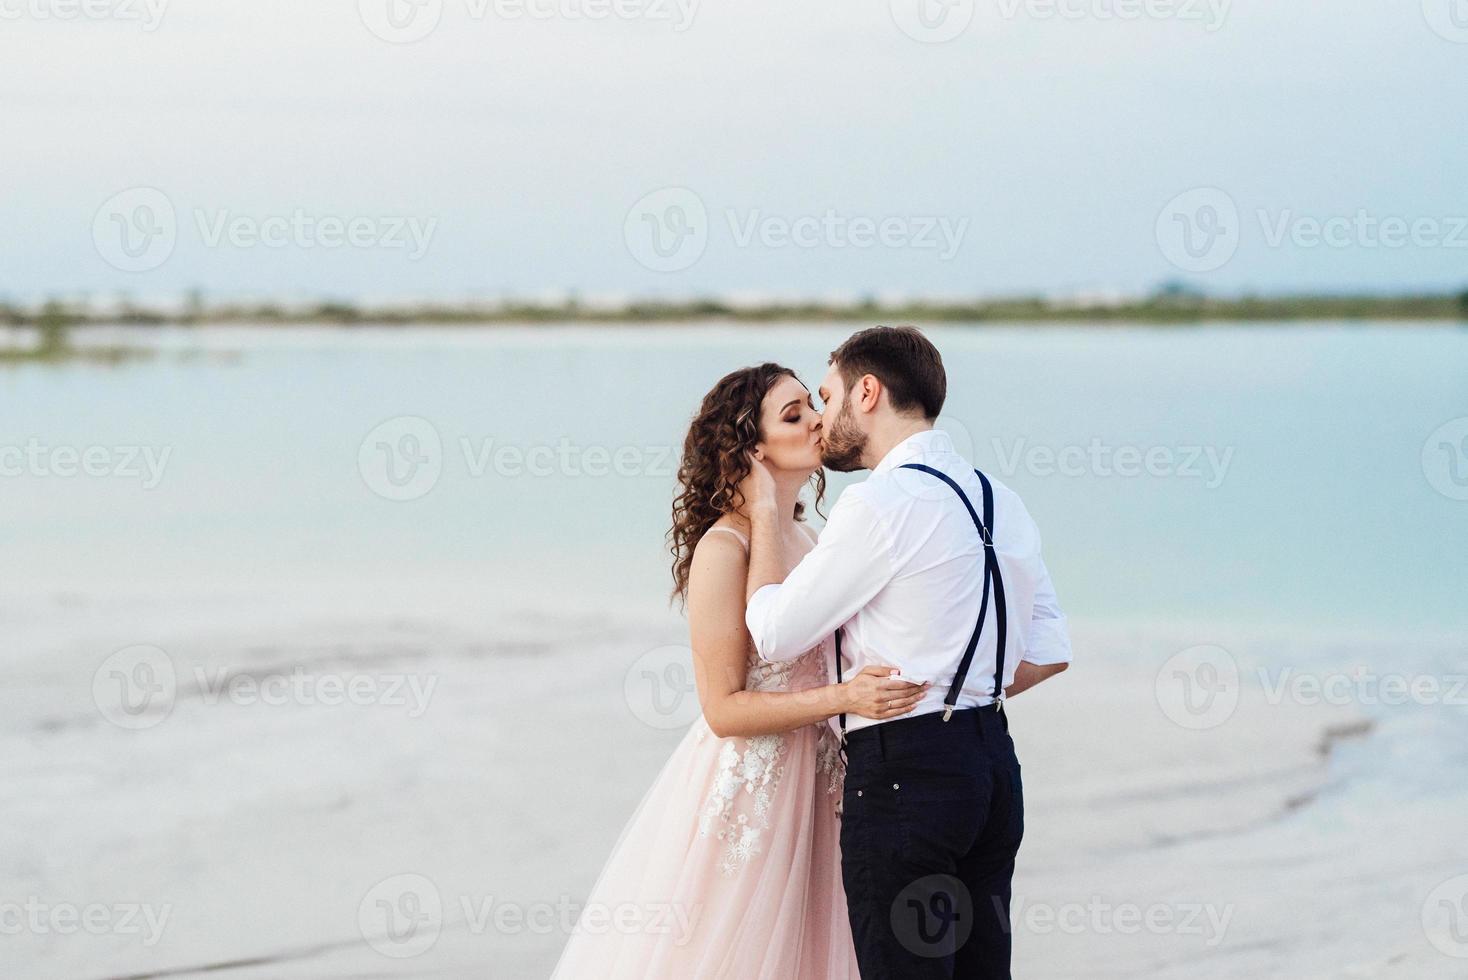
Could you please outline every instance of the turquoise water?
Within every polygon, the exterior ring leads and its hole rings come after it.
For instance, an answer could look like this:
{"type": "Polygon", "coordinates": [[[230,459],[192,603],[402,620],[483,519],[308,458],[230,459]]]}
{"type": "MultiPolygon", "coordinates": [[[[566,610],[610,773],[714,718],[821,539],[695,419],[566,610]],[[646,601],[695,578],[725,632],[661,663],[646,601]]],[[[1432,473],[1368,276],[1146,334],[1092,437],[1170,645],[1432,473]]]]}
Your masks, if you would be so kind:
{"type": "MultiPolygon", "coordinates": [[[[680,733],[651,728],[624,694],[628,672],[685,635],[665,606],[665,532],[675,453],[689,414],[716,377],[736,366],[775,358],[813,381],[850,326],[773,328],[116,331],[93,339],[147,348],[151,356],[119,365],[0,368],[0,481],[5,687],[0,689],[0,782],[11,840],[0,873],[17,894],[172,903],[177,920],[157,950],[46,935],[20,937],[12,958],[28,976],[123,976],[259,959],[261,976],[387,975],[394,967],[358,940],[359,902],[378,882],[409,869],[473,896],[485,884],[519,901],[583,895],[617,831],[680,733]],[[266,676],[299,670],[311,676],[443,681],[422,718],[389,706],[210,704],[191,680],[202,670],[266,676]],[[180,670],[176,706],[159,727],[133,732],[103,720],[95,682],[104,659],[133,644],[157,644],[180,670]],[[66,475],[66,450],[109,462],[92,475],[66,475]],[[104,860],[52,863],[35,854],[105,854],[104,860]],[[193,827],[232,847],[194,848],[193,827]],[[45,452],[14,472],[15,450],[45,452]]],[[[1468,542],[1468,451],[1451,422],[1468,417],[1468,333],[1436,326],[1184,328],[948,328],[931,331],[947,359],[952,391],[942,424],[977,463],[1019,490],[1045,533],[1047,558],[1077,638],[1076,670],[1016,710],[1033,810],[1022,891],[1049,901],[1209,902],[1239,912],[1227,943],[1207,950],[1186,936],[1020,935],[1036,976],[1311,976],[1440,975],[1444,962],[1422,926],[1433,895],[1467,867],[1460,829],[1468,780],[1463,553],[1468,542]],[[1217,643],[1241,675],[1230,715],[1201,730],[1178,722],[1176,657],[1217,643]],[[1445,695],[1394,702],[1364,680],[1384,676],[1437,683],[1445,695]],[[1163,462],[1154,474],[1116,475],[1114,455],[1125,447],[1163,462]],[[1074,740],[1105,725],[1115,738],[1074,740]],[[1045,450],[1079,465],[1061,472],[1045,450]]],[[[546,974],[564,937],[474,934],[452,921],[433,957],[398,963],[402,975],[546,974]]]]}
{"type": "MultiPolygon", "coordinates": [[[[156,488],[139,476],[59,476],[29,471],[0,478],[7,514],[3,543],[16,584],[85,590],[183,581],[194,584],[445,577],[482,579],[486,592],[578,606],[661,607],[668,577],[663,542],[676,457],[689,413],[726,370],[768,358],[791,366],[813,386],[851,325],[768,327],[121,331],[122,342],[153,348],[156,356],[120,365],[21,366],[0,370],[0,446],[146,447],[169,454],[156,488]],[[364,439],[379,423],[401,416],[425,418],[441,440],[440,474],[426,496],[395,502],[374,492],[358,458],[364,439]],[[493,456],[503,447],[541,454],[533,460],[493,456]]],[[[979,465],[1019,490],[1040,525],[1063,604],[1075,616],[1451,630],[1464,629],[1468,503],[1436,489],[1423,449],[1433,431],[1468,414],[1468,333],[1456,328],[1389,325],[1172,328],[946,327],[929,331],[945,355],[951,391],[942,423],[979,465]],[[1123,446],[1153,456],[1155,473],[1117,475],[1109,462],[1123,446]],[[1070,473],[1059,471],[1044,454],[1069,448],[1070,473]]]]}

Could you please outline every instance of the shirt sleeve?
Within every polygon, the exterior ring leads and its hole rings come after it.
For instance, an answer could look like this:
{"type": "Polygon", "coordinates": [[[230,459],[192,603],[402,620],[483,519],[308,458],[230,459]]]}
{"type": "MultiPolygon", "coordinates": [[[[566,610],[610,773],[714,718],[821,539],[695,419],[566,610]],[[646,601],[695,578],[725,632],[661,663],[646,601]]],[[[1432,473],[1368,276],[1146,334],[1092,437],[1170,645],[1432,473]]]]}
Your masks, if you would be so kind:
{"type": "Polygon", "coordinates": [[[894,577],[895,569],[889,533],[871,506],[849,487],[839,498],[815,547],[803,558],[782,583],[763,586],[748,601],[745,621],[759,656],[768,662],[789,661],[810,650],[867,604],[894,577]]]}
{"type": "Polygon", "coordinates": [[[1036,585],[1031,623],[1027,632],[1026,651],[1022,657],[1023,661],[1038,665],[1069,664],[1073,658],[1066,617],[1060,609],[1052,581],[1042,559],[1036,555],[1036,585]]]}

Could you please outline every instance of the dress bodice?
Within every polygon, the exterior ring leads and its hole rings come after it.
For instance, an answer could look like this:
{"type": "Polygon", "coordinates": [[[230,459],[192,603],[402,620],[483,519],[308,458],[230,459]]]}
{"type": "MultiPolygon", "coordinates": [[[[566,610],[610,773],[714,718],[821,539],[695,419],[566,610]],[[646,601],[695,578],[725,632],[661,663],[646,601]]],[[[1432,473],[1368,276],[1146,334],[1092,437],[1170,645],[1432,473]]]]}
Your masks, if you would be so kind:
{"type": "Polygon", "coordinates": [[[762,660],[751,644],[746,660],[745,690],[753,691],[781,691],[794,692],[813,689],[830,683],[830,659],[833,655],[834,644],[829,637],[795,659],[781,662],[770,662],[762,660]]]}

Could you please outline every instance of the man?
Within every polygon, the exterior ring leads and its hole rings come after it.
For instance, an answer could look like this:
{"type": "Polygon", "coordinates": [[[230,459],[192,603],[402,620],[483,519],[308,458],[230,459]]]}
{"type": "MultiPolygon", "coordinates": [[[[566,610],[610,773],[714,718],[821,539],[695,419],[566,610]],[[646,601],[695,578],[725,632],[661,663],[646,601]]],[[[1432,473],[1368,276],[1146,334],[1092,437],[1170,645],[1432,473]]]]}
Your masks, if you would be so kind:
{"type": "Polygon", "coordinates": [[[783,556],[770,476],[758,461],[744,486],[752,527],[746,623],[763,660],[791,660],[837,630],[837,668],[847,677],[872,664],[893,665],[907,681],[934,684],[915,710],[892,720],[840,719],[846,734],[847,769],[841,837],[842,865],[851,923],[863,980],[928,978],[1009,978],[1011,945],[1009,910],[1014,861],[1023,833],[1022,786],[1002,701],[1065,669],[1072,658],[1066,625],[1041,556],[1039,532],[1016,493],[982,476],[955,451],[948,435],[932,427],[946,399],[946,376],[939,352],[915,327],[878,327],[858,332],[832,353],[822,386],[822,462],[835,471],[871,470],[870,478],[843,491],[815,548],[791,569],[783,556]]]}

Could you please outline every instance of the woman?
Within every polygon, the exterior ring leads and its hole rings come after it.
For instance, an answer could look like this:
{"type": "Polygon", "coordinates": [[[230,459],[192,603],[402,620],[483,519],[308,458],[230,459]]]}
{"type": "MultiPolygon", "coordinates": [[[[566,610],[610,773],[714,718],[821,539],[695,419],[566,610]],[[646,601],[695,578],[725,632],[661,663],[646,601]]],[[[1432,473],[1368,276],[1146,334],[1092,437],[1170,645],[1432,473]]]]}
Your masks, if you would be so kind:
{"type": "Polygon", "coordinates": [[[769,363],[732,372],[705,397],[685,440],[671,530],[674,595],[687,605],[701,718],[693,724],[623,830],[554,973],[556,980],[627,978],[658,980],[856,980],[858,975],[840,876],[838,817],[843,772],[837,739],[825,720],[843,711],[881,720],[907,714],[927,688],[890,680],[884,668],[870,667],[844,684],[827,683],[834,648],[831,637],[793,661],[775,664],[759,661],[744,626],[749,522],[741,510],[750,454],[772,471],[786,524],[782,529],[787,559],[793,563],[815,544],[797,495],[814,477],[816,501],[822,497],[821,419],[806,388],[789,369],[769,363]],[[637,926],[616,928],[619,913],[637,926]]]}

